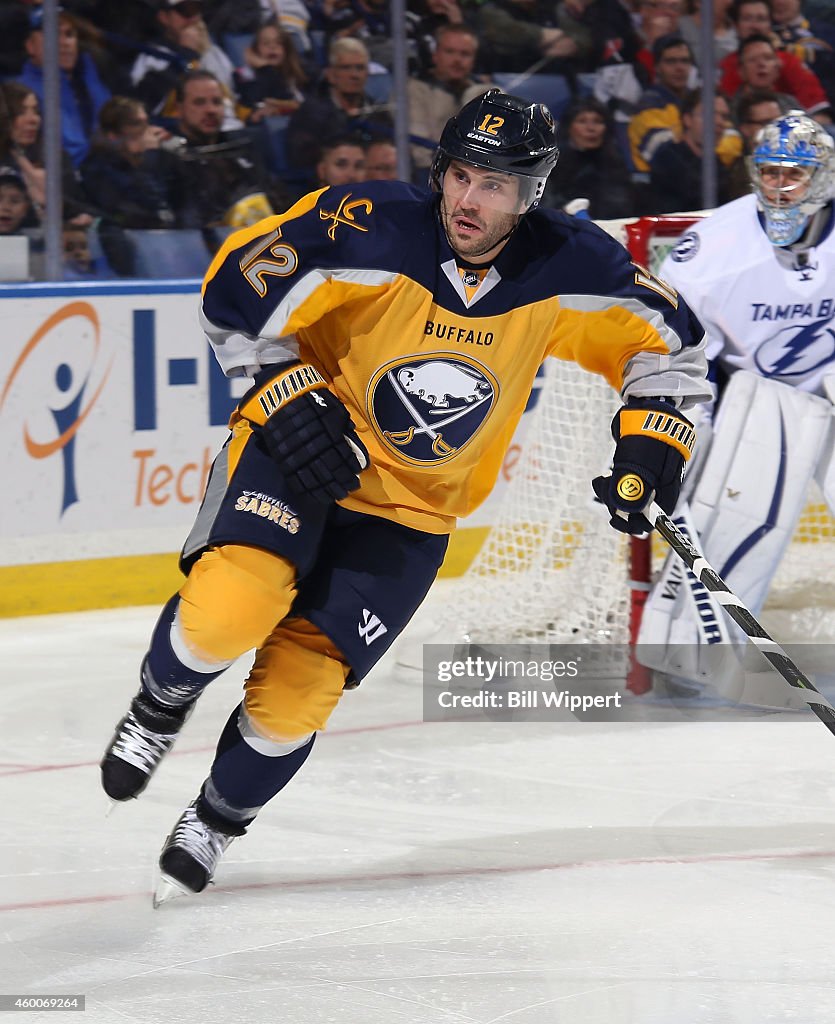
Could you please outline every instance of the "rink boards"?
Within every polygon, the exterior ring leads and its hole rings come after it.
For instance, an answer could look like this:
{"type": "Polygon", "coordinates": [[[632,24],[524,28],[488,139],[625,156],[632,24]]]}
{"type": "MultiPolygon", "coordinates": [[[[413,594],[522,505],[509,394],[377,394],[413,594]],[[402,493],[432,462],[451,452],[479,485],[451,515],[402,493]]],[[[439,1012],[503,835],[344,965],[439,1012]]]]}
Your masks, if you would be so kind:
{"type": "MultiPolygon", "coordinates": [[[[228,417],[248,381],[224,378],[198,325],[199,281],[0,286],[4,329],[0,355],[0,430],[4,439],[5,493],[0,504],[0,617],[159,602],[179,585],[176,554],[198,508],[212,458],[225,439],[228,417]]],[[[456,532],[443,573],[455,576],[464,570],[484,538],[504,484],[510,476],[520,447],[513,445],[494,495],[456,532]]]]}

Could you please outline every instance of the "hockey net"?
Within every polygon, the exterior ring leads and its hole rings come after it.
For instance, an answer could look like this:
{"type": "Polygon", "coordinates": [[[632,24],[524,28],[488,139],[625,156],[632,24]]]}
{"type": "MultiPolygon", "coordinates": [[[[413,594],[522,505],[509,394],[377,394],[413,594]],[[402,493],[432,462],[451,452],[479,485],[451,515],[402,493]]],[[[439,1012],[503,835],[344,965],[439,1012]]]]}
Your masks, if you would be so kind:
{"type": "MultiPolygon", "coordinates": [[[[651,563],[660,566],[667,551],[662,541],[628,541],[609,527],[606,511],[592,500],[590,479],[609,467],[613,445],[608,425],[621,401],[603,379],[572,364],[547,359],[537,400],[521,444],[523,448],[485,541],[464,576],[444,582],[439,595],[428,605],[399,654],[399,663],[419,667],[418,648],[425,643],[571,643],[621,645],[625,650],[635,637],[650,579],[651,563]]],[[[779,570],[763,620],[780,639],[835,639],[835,582],[827,584],[820,566],[835,566],[835,525],[819,492],[813,489],[793,540],[779,570]]],[[[636,218],[602,225],[627,246],[636,261],[656,271],[677,237],[698,219],[698,214],[636,218]]],[[[648,688],[648,678],[633,668],[630,684],[638,693],[648,688]]]]}

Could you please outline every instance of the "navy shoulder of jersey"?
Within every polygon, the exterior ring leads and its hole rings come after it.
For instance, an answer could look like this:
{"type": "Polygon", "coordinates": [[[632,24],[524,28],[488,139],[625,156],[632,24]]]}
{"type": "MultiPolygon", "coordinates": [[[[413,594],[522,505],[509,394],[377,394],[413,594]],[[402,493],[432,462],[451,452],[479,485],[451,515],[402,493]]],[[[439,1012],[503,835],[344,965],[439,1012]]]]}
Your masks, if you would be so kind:
{"type": "Polygon", "coordinates": [[[515,276],[524,276],[529,302],[556,294],[560,296],[586,296],[589,310],[619,304],[650,319],[656,312],[679,336],[683,344],[696,344],[704,333],[700,323],[674,289],[634,262],[626,247],[592,221],[553,210],[536,210],[525,218],[519,228],[517,244],[506,249],[510,266],[501,268],[504,276],[514,277],[513,259],[517,264],[515,276]]]}
{"type": "Polygon", "coordinates": [[[603,294],[621,287],[624,269],[630,262],[629,254],[617,241],[591,221],[554,210],[535,210],[524,217],[506,247],[496,260],[496,266],[505,282],[517,282],[522,286],[528,302],[536,302],[561,294],[603,294]]]}
{"type": "Polygon", "coordinates": [[[434,258],[437,251],[436,197],[426,190],[401,182],[369,182],[325,188],[311,207],[295,214],[292,208],[284,218],[266,218],[263,233],[231,249],[204,287],[203,312],[213,323],[258,335],[277,304],[312,272],[327,277],[330,271],[358,270],[410,273],[406,266],[428,250],[434,258]],[[255,285],[246,277],[245,270],[263,259],[267,266],[255,285]],[[268,266],[273,260],[279,260],[281,265],[268,266]]]}

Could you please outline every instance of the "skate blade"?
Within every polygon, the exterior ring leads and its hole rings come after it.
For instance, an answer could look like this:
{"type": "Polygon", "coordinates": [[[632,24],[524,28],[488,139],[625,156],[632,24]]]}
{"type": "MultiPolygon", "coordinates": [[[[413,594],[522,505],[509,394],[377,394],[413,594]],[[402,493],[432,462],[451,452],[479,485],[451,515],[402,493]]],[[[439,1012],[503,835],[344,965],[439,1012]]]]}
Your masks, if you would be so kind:
{"type": "Polygon", "coordinates": [[[157,909],[165,903],[181,897],[196,895],[191,890],[183,886],[165,874],[161,874],[156,891],[153,897],[153,908],[157,909]]]}

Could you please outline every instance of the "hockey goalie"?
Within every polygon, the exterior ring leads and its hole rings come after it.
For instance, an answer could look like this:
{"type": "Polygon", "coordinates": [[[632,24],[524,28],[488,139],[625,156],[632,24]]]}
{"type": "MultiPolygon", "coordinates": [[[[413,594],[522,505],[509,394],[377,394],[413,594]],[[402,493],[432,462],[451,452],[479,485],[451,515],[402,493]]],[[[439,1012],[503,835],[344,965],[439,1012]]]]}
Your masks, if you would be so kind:
{"type": "MultiPolygon", "coordinates": [[[[723,206],[683,235],[661,266],[660,276],[679,290],[705,326],[716,398],[712,407],[702,407],[696,453],[674,519],[754,614],[759,616],[775,573],[803,511],[810,482],[816,479],[831,510],[835,508],[832,424],[835,393],[835,231],[832,226],[835,191],[835,142],[817,122],[794,110],[761,128],[747,166],[754,193],[723,206]]],[[[674,555],[669,556],[648,598],[638,639],[637,658],[676,692],[716,695],[733,701],[752,700],[746,686],[745,637],[674,555]]],[[[783,698],[758,686],[758,703],[783,705],[783,698]]]]}

